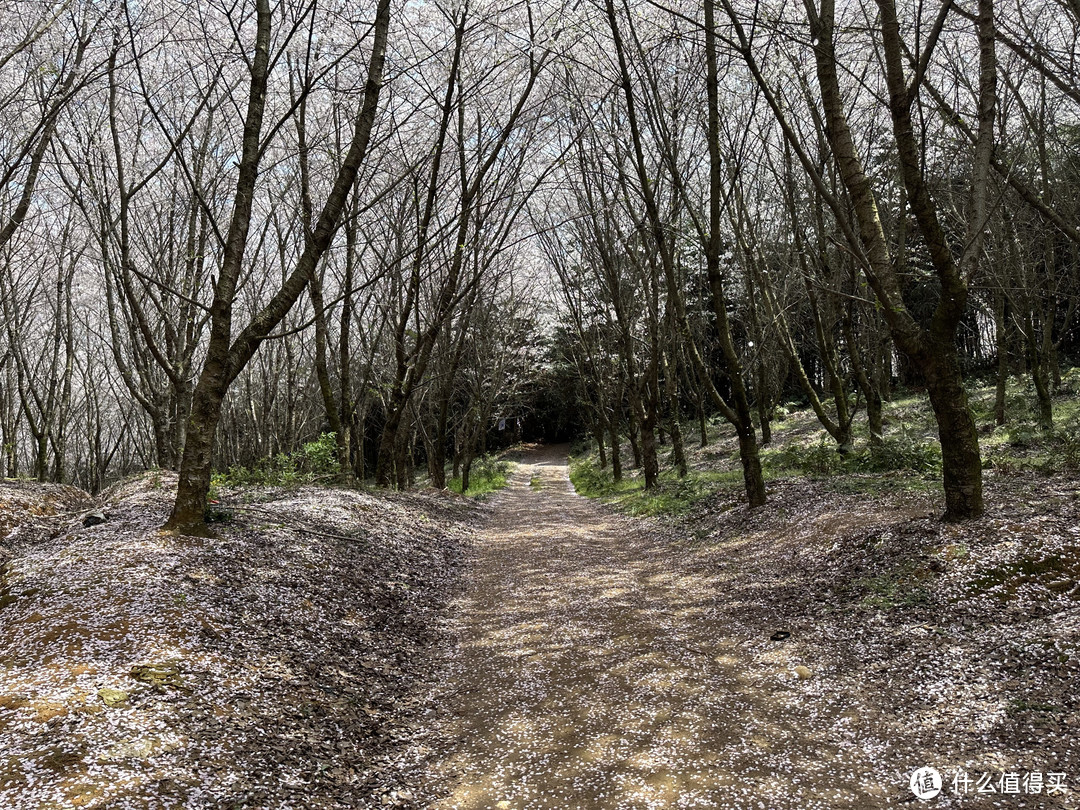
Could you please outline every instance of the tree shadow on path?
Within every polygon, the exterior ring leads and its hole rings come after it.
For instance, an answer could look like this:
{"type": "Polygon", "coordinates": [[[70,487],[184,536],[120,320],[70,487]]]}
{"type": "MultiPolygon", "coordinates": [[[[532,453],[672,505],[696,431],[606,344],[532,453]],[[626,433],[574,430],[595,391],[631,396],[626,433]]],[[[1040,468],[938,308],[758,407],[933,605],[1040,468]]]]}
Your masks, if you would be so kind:
{"type": "Polygon", "coordinates": [[[508,488],[493,501],[493,515],[476,540],[469,583],[458,610],[459,644],[451,659],[443,697],[449,713],[443,730],[455,747],[436,768],[449,793],[437,808],[670,808],[678,807],[765,808],[863,808],[887,806],[898,789],[870,781],[871,761],[884,743],[841,733],[846,706],[810,692],[812,685],[775,672],[752,671],[741,658],[740,641],[715,616],[731,574],[692,562],[638,523],[611,513],[574,493],[567,476],[565,447],[541,448],[523,457],[508,488]]]}

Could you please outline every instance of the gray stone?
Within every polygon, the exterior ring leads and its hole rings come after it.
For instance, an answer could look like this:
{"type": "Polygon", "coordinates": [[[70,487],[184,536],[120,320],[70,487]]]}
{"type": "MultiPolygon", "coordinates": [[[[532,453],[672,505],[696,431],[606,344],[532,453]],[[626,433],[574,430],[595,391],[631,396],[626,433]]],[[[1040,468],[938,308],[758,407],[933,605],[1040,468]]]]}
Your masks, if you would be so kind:
{"type": "Polygon", "coordinates": [[[83,519],[82,523],[84,527],[90,527],[102,524],[107,520],[106,515],[100,510],[95,510],[86,514],[83,519]]]}

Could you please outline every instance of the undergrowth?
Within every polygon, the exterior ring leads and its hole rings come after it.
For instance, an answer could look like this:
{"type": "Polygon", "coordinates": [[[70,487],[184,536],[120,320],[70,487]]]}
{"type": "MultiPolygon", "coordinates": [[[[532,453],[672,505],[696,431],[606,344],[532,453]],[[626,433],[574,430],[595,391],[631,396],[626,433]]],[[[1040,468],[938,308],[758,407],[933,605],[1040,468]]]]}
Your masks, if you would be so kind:
{"type": "Polygon", "coordinates": [[[449,489],[460,494],[471,496],[482,496],[501,489],[507,485],[512,468],[512,462],[496,457],[485,455],[473,461],[470,471],[469,484],[468,490],[462,494],[462,478],[458,476],[450,479],[447,485],[449,489]]]}
{"type": "Polygon", "coordinates": [[[296,486],[332,478],[339,474],[336,453],[336,433],[321,433],[318,439],[304,444],[301,449],[292,453],[280,453],[275,456],[261,460],[251,467],[231,466],[227,471],[215,474],[212,479],[212,491],[221,487],[244,486],[296,486]]]}
{"type": "Polygon", "coordinates": [[[764,464],[777,474],[794,472],[814,477],[829,476],[847,473],[873,473],[906,472],[935,477],[941,473],[941,447],[935,442],[922,442],[909,437],[890,437],[875,445],[868,444],[846,455],[838,453],[835,443],[823,439],[816,444],[808,446],[796,444],[763,453],[764,464]]]}
{"type": "Polygon", "coordinates": [[[625,476],[620,482],[614,482],[610,469],[601,469],[593,456],[573,459],[570,468],[570,479],[578,493],[588,497],[601,498],[613,503],[633,516],[651,516],[685,513],[694,503],[715,494],[720,488],[741,486],[742,478],[740,471],[692,471],[681,479],[672,471],[662,471],[655,489],[645,490],[643,477],[633,475],[625,476]]]}
{"type": "MultiPolygon", "coordinates": [[[[886,437],[876,445],[869,442],[865,414],[859,415],[854,426],[855,450],[842,455],[808,408],[792,405],[777,409],[773,445],[759,448],[765,481],[804,476],[824,481],[826,487],[840,493],[872,495],[905,491],[941,495],[942,457],[934,419],[925,393],[901,393],[885,406],[886,437]]],[[[1072,370],[1054,401],[1054,429],[1046,432],[1038,424],[1038,410],[1030,384],[1012,377],[1007,390],[1005,426],[995,426],[993,410],[995,393],[993,385],[972,388],[968,395],[978,430],[984,467],[1006,472],[1033,471],[1049,474],[1080,472],[1080,369],[1072,370]]],[[[696,460],[688,476],[680,480],[672,469],[663,469],[655,488],[646,491],[640,472],[624,468],[623,481],[614,482],[609,468],[601,469],[592,444],[582,441],[572,447],[571,479],[579,494],[606,500],[633,515],[680,514],[695,503],[727,487],[736,495],[742,488],[741,468],[730,444],[725,440],[690,452],[696,460]]],[[[714,429],[729,438],[732,429],[714,417],[709,420],[711,440],[714,429]]],[[[693,445],[692,430],[686,432],[688,449],[693,445]]]]}

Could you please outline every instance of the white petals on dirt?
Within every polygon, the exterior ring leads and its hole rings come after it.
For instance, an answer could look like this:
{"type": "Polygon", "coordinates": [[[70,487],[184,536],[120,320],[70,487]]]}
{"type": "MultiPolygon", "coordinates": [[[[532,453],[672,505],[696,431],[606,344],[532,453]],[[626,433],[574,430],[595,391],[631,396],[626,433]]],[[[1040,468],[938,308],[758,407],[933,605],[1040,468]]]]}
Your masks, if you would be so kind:
{"type": "Polygon", "coordinates": [[[172,480],[149,474],[107,493],[105,524],[83,529],[79,513],[90,505],[77,491],[0,486],[0,522],[16,507],[24,511],[8,542],[15,550],[0,593],[0,803],[3,810],[191,808],[197,810],[399,807],[494,808],[851,810],[909,806],[908,776],[923,765],[943,773],[1064,772],[1069,790],[1061,796],[969,795],[961,801],[947,784],[933,808],[1077,808],[1080,783],[1080,600],[1077,592],[1080,509],[1072,481],[1025,474],[988,474],[988,517],[959,526],[940,524],[926,494],[840,494],[825,481],[787,480],[773,484],[768,508],[747,512],[722,491],[679,520],[631,521],[571,493],[562,456],[551,450],[525,458],[508,489],[485,507],[440,494],[380,495],[329,489],[227,491],[219,508],[232,515],[215,541],[161,536],[172,480]],[[461,574],[467,541],[472,549],[463,592],[461,574]]]}
{"type": "MultiPolygon", "coordinates": [[[[943,771],[1057,770],[1080,780],[1077,647],[1080,602],[1048,595],[1042,581],[1015,582],[1025,554],[1054,552],[1080,517],[1080,509],[1028,493],[1034,506],[1007,507],[962,528],[938,523],[926,498],[841,496],[820,482],[790,481],[776,484],[769,508],[748,513],[722,494],[679,523],[626,520],[567,492],[564,458],[550,452],[521,464],[508,490],[494,498],[492,519],[477,538],[467,591],[457,609],[460,639],[442,698],[451,710],[443,728],[454,753],[441,767],[446,793],[439,808],[760,808],[775,810],[909,807],[908,775],[925,764],[943,771]],[[972,596],[977,573],[997,570],[1003,583],[981,583],[972,596]],[[775,642],[769,637],[782,628],[792,635],[775,642]]],[[[967,796],[942,793],[934,807],[1075,807],[1075,791],[1063,797],[967,796]]],[[[1025,501],[1024,480],[990,481],[994,503],[1025,501]]]]}
{"type": "Polygon", "coordinates": [[[245,491],[261,503],[235,503],[233,522],[217,525],[221,540],[160,536],[172,482],[150,474],[108,493],[105,524],[85,529],[72,520],[40,524],[54,537],[24,538],[5,578],[0,647],[0,807],[18,810],[56,808],[350,808],[403,802],[423,758],[431,645],[441,637],[447,594],[455,579],[470,505],[434,493],[378,497],[343,490],[245,491]],[[127,701],[108,709],[98,692],[105,688],[127,693],[127,701]]]}

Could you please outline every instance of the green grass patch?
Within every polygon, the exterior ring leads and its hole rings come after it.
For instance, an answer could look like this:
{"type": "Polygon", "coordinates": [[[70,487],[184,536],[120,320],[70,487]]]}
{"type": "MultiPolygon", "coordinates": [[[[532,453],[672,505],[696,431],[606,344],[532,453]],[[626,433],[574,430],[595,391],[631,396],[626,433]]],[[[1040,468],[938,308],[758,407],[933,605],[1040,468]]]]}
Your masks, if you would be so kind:
{"type": "Polygon", "coordinates": [[[499,490],[506,487],[513,468],[512,462],[491,456],[484,456],[474,460],[470,472],[469,486],[467,492],[462,493],[462,480],[460,476],[452,478],[447,485],[450,490],[472,497],[483,496],[499,490]]]}
{"type": "Polygon", "coordinates": [[[742,471],[692,471],[682,479],[673,471],[661,471],[656,486],[650,490],[645,489],[643,476],[625,476],[621,482],[614,482],[610,469],[601,469],[592,456],[571,461],[570,478],[577,492],[583,496],[601,499],[634,516],[681,515],[697,502],[713,495],[720,489],[738,490],[742,485],[742,471]]]}
{"type": "Polygon", "coordinates": [[[904,567],[894,572],[855,581],[854,586],[867,591],[860,603],[864,608],[888,612],[893,609],[918,606],[929,602],[929,591],[919,583],[910,567],[904,567]]]}
{"type": "Polygon", "coordinates": [[[1064,473],[1075,473],[1080,471],[1080,418],[1059,419],[1055,415],[1055,429],[1049,433],[1030,422],[1017,422],[998,427],[987,436],[981,437],[980,442],[983,453],[984,467],[998,469],[1004,472],[1028,470],[1047,474],[1064,473]]]}
{"type": "Polygon", "coordinates": [[[543,489],[543,485],[542,478],[537,474],[533,474],[530,480],[530,488],[534,491],[540,491],[543,489]]]}
{"type": "Polygon", "coordinates": [[[1022,698],[1010,700],[1006,707],[1006,714],[1011,717],[1028,713],[1047,714],[1060,713],[1065,711],[1064,707],[1053,703],[1043,702],[1035,702],[1022,698]]]}
{"type": "Polygon", "coordinates": [[[897,474],[891,475],[877,474],[875,475],[840,475],[833,478],[825,479],[825,483],[830,491],[845,495],[857,495],[878,496],[891,494],[916,493],[943,496],[943,486],[940,482],[920,476],[897,474]]]}

